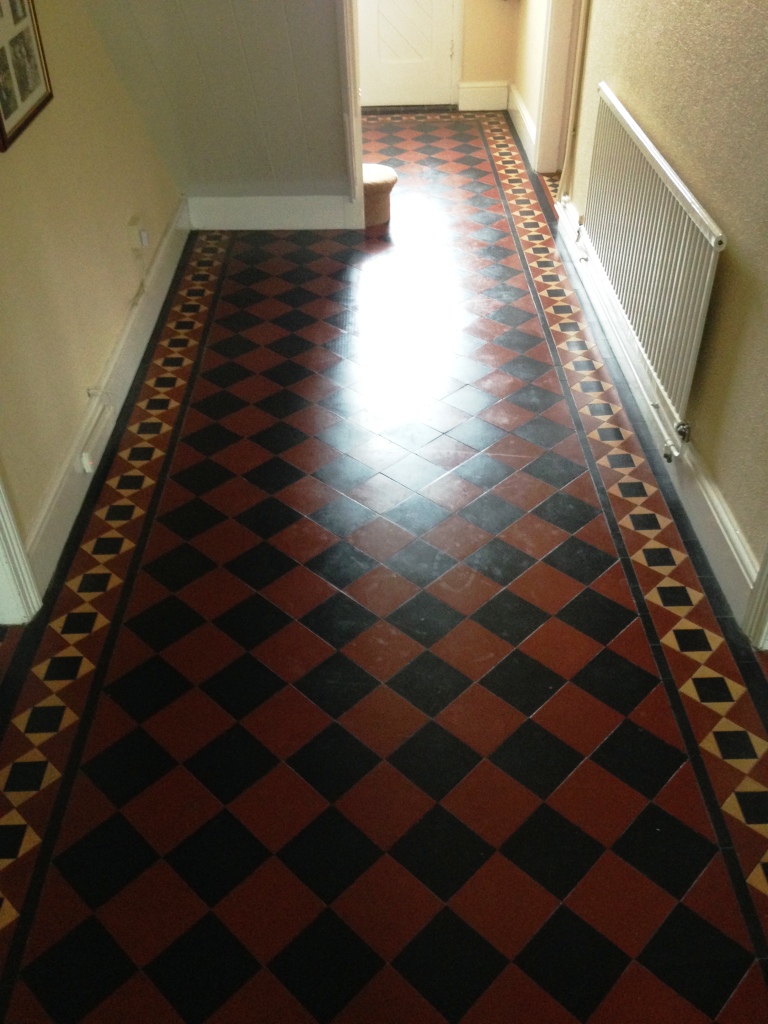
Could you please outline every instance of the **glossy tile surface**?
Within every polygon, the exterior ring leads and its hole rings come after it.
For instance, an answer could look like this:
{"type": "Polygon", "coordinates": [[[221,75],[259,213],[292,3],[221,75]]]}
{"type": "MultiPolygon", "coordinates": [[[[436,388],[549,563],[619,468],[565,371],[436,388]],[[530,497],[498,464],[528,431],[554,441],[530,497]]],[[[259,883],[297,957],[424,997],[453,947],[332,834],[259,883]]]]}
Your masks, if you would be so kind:
{"type": "Polygon", "coordinates": [[[397,167],[391,232],[207,232],[194,237],[101,493],[44,623],[29,639],[29,667],[1,747],[0,938],[9,1021],[298,1022],[636,1022],[768,1022],[768,999],[761,972],[768,895],[768,736],[746,685],[766,685],[755,660],[717,618],[656,475],[590,334],[506,122],[500,115],[427,114],[368,117],[365,122],[367,158],[397,167]]]}

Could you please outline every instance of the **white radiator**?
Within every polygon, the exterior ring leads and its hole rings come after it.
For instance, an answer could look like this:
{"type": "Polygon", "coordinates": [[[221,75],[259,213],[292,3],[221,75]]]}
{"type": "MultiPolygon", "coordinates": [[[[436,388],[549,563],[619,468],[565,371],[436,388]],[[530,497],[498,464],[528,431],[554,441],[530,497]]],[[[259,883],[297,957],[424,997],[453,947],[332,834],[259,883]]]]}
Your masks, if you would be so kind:
{"type": "Polygon", "coordinates": [[[612,292],[625,322],[618,335],[625,355],[661,427],[665,457],[679,454],[679,442],[688,438],[684,419],[719,253],[725,245],[724,235],[604,82],[599,85],[599,106],[590,177],[581,238],[590,261],[598,261],[603,292],[612,292]]]}

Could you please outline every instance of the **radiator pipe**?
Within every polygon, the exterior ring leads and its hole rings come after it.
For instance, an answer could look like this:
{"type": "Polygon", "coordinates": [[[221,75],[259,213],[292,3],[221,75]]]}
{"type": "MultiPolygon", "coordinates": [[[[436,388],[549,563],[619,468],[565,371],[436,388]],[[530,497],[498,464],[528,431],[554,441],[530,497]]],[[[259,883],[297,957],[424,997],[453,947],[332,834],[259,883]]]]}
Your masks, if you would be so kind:
{"type": "Polygon", "coordinates": [[[558,202],[570,192],[573,161],[578,132],[584,74],[585,54],[588,35],[592,0],[581,0],[576,54],[570,102],[566,147],[556,199],[558,202]]]}

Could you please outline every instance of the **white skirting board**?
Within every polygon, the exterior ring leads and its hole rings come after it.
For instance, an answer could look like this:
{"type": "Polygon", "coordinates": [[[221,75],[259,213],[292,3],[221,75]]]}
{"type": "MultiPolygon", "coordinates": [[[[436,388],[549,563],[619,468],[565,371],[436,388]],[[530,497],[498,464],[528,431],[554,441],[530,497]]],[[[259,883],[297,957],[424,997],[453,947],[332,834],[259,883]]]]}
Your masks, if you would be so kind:
{"type": "Polygon", "coordinates": [[[509,101],[508,112],[530,163],[535,166],[536,160],[536,148],[537,132],[536,121],[529,111],[515,87],[512,84],[509,88],[509,101]]]}
{"type": "Polygon", "coordinates": [[[481,82],[459,82],[459,99],[458,106],[460,111],[506,110],[508,103],[508,95],[509,87],[507,81],[485,81],[481,82]]]}
{"type": "Polygon", "coordinates": [[[29,535],[26,546],[28,560],[41,594],[47,588],[93,477],[84,471],[80,454],[88,449],[94,464],[98,464],[147,346],[179,263],[189,230],[187,206],[184,201],[161,244],[145,279],[145,290],[131,312],[101,379],[93,388],[94,396],[86,407],[82,423],[40,514],[29,535]]]}
{"type": "MultiPolygon", "coordinates": [[[[741,532],[731,510],[692,443],[681,445],[681,455],[669,465],[670,477],[734,615],[756,645],[768,644],[768,570],[762,570],[764,595],[761,602],[756,584],[760,564],[741,532]]],[[[577,240],[579,214],[573,203],[557,204],[560,216],[558,239],[568,252],[599,318],[607,339],[631,387],[636,379],[636,371],[619,339],[620,327],[616,322],[616,296],[603,285],[603,275],[593,270],[577,240]]],[[[642,390],[633,388],[641,412],[661,452],[664,444],[662,429],[650,406],[643,407],[642,390]]]]}
{"type": "Polygon", "coordinates": [[[201,230],[255,230],[364,228],[364,213],[362,196],[355,201],[345,196],[254,196],[238,197],[188,196],[190,227],[201,230]]]}

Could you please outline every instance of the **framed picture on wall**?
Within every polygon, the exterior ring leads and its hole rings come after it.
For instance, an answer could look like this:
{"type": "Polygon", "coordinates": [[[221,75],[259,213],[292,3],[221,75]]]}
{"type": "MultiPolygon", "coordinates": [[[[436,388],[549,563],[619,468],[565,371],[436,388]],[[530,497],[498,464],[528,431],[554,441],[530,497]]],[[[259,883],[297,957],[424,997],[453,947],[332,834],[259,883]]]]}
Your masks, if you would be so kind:
{"type": "Polygon", "coordinates": [[[52,98],[52,92],[33,4],[33,0],[0,0],[0,150],[5,150],[21,133],[52,98]]]}

